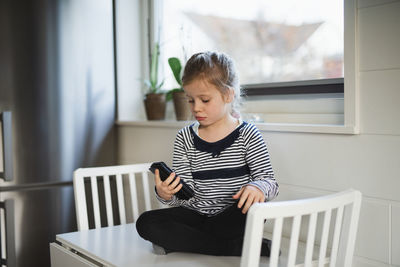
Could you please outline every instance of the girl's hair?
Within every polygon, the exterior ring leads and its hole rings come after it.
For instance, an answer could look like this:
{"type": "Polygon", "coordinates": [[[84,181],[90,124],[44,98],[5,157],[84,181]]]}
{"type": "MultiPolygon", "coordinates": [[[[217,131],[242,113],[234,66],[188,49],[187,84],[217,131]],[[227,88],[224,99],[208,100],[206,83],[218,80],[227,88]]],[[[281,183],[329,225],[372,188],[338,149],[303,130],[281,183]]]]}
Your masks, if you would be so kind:
{"type": "Polygon", "coordinates": [[[232,102],[232,109],[231,114],[236,118],[240,117],[239,106],[240,108],[240,90],[239,79],[234,62],[228,55],[220,52],[214,52],[208,51],[194,54],[188,61],[185,66],[182,79],[183,87],[198,79],[203,79],[217,87],[222,95],[226,95],[230,89],[234,90],[234,99],[232,102]]]}

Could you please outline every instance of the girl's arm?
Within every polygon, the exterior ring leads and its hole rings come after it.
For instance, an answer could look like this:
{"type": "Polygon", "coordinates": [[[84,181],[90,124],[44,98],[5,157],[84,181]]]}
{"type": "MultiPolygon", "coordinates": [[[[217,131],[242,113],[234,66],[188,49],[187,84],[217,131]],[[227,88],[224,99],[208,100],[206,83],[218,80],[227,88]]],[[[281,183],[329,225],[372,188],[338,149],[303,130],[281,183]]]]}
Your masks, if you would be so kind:
{"type": "Polygon", "coordinates": [[[273,199],[278,195],[279,191],[279,187],[274,177],[274,173],[271,165],[270,160],[269,154],[265,143],[262,136],[258,130],[254,125],[246,136],[245,140],[246,148],[246,153],[245,158],[250,170],[251,180],[248,185],[255,186],[263,192],[265,197],[265,202],[273,199]]]}
{"type": "MultiPolygon", "coordinates": [[[[178,133],[174,143],[173,162],[173,170],[189,187],[194,188],[192,175],[189,160],[188,160],[184,141],[183,134],[184,129],[178,132],[178,133]]],[[[156,191],[156,196],[159,201],[164,204],[174,206],[179,206],[183,204],[186,200],[182,200],[173,195],[172,199],[166,200],[160,197],[156,191]]]]}

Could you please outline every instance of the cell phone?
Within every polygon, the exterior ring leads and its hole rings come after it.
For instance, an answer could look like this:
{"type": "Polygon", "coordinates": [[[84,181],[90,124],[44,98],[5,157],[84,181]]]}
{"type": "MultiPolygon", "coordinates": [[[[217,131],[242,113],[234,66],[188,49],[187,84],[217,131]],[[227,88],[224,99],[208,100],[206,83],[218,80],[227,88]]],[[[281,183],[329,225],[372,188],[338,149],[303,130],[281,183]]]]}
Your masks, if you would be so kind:
{"type": "MultiPolygon", "coordinates": [[[[154,175],[156,169],[160,170],[159,171],[160,177],[162,181],[165,181],[173,171],[163,162],[153,162],[149,169],[154,175]]],[[[176,194],[176,196],[180,199],[188,200],[194,196],[194,192],[181,178],[180,183],[181,185],[182,183],[182,187],[176,194]]]]}

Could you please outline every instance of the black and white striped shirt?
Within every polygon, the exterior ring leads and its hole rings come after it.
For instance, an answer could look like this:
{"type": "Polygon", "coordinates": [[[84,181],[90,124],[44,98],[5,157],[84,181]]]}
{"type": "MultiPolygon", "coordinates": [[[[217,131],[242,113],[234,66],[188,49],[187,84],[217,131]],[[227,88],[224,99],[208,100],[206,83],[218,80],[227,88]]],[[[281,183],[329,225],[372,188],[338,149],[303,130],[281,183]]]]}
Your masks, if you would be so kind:
{"type": "Polygon", "coordinates": [[[205,141],[198,136],[197,131],[198,124],[193,124],[182,129],[178,133],[174,144],[173,165],[174,171],[193,189],[195,193],[194,197],[188,200],[183,200],[179,199],[174,195],[171,200],[166,201],[157,196],[162,203],[174,206],[182,206],[196,210],[202,214],[215,215],[236,201],[231,197],[235,194],[245,185],[253,185],[260,189],[265,195],[266,201],[271,200],[277,196],[278,192],[278,185],[275,179],[266,145],[260,133],[255,125],[243,121],[231,134],[216,142],[210,143],[205,141]]]}

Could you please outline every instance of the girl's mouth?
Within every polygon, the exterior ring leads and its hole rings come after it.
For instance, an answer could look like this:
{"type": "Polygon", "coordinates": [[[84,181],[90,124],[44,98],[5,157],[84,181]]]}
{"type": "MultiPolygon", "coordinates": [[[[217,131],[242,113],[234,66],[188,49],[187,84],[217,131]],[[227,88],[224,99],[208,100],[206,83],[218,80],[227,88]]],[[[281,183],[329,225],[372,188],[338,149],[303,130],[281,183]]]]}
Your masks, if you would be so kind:
{"type": "Polygon", "coordinates": [[[197,121],[201,121],[207,119],[204,117],[199,117],[197,116],[195,117],[197,121]]]}

